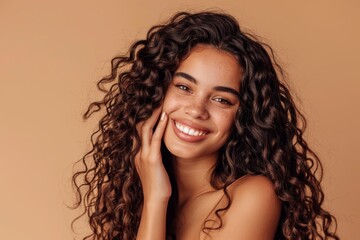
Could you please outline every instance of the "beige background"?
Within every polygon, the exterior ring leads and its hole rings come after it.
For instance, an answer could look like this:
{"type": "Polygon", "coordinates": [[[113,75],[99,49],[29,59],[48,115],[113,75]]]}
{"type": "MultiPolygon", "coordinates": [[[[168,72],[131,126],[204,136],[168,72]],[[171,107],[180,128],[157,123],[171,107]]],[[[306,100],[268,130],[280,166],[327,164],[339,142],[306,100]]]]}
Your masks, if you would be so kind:
{"type": "Polygon", "coordinates": [[[261,0],[204,1],[175,1],[165,0],[143,1],[136,0],[76,1],[66,0],[60,1],[36,0],[28,1],[0,0],[0,190],[0,238],[10,240],[17,239],[74,239],[68,224],[78,212],[68,210],[65,205],[72,202],[70,182],[72,164],[84,154],[89,146],[89,137],[97,119],[83,123],[81,116],[90,100],[96,100],[95,82],[109,70],[109,60],[116,54],[126,51],[129,44],[136,38],[141,38],[150,26],[164,20],[177,10],[197,10],[219,7],[236,16],[243,26],[262,36],[275,49],[291,80],[291,84],[302,102],[302,107],[308,118],[309,125],[307,136],[311,145],[319,154],[325,166],[324,188],[326,193],[326,206],[337,216],[339,223],[339,232],[343,239],[357,239],[360,222],[360,197],[358,181],[359,163],[360,110],[359,105],[360,74],[359,67],[360,47],[360,25],[359,4],[357,0],[333,1],[326,0],[304,1],[271,1],[261,0]]]}

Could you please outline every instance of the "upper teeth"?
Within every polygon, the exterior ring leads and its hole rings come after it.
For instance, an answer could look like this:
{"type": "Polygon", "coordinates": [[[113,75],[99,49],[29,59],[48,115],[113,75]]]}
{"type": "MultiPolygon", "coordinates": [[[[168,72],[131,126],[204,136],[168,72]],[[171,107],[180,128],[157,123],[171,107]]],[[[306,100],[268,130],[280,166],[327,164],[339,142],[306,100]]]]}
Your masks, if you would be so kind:
{"type": "Polygon", "coordinates": [[[202,136],[206,134],[208,133],[200,130],[198,130],[194,129],[187,126],[185,126],[177,122],[175,122],[176,128],[182,132],[188,135],[195,136],[202,136]]]}

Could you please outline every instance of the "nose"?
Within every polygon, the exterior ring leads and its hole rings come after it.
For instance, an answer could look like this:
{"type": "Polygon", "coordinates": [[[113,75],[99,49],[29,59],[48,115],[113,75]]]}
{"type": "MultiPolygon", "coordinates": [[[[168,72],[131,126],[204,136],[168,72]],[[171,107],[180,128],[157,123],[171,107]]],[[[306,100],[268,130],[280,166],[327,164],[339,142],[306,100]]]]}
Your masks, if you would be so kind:
{"type": "Polygon", "coordinates": [[[203,100],[194,98],[188,102],[184,108],[185,109],[185,113],[189,115],[193,118],[198,119],[208,119],[209,117],[209,113],[207,109],[206,103],[203,100]]]}

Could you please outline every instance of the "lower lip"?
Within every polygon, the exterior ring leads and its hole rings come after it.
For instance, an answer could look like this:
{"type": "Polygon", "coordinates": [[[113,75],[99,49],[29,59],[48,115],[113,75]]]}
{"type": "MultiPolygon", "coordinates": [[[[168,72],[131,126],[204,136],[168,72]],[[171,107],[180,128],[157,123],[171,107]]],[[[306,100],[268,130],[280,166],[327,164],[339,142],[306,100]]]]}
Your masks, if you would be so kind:
{"type": "Polygon", "coordinates": [[[207,133],[206,135],[198,136],[194,136],[188,135],[182,132],[176,127],[175,122],[176,121],[172,120],[172,123],[175,134],[178,138],[184,141],[189,142],[197,142],[201,141],[207,137],[207,133]]]}

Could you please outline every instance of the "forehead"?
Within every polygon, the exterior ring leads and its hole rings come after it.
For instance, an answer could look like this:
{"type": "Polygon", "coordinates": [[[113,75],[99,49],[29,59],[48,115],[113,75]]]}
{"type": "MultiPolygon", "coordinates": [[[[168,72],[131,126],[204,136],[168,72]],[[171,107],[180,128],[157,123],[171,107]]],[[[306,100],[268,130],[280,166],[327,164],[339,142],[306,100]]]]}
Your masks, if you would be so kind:
{"type": "Polygon", "coordinates": [[[197,45],[192,49],[187,57],[183,59],[178,68],[175,72],[183,72],[190,75],[198,81],[196,82],[204,83],[212,85],[225,85],[230,86],[234,88],[239,89],[242,76],[242,69],[236,57],[230,53],[226,51],[216,48],[212,46],[204,45],[197,45]]]}

